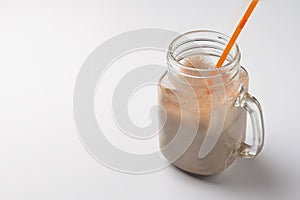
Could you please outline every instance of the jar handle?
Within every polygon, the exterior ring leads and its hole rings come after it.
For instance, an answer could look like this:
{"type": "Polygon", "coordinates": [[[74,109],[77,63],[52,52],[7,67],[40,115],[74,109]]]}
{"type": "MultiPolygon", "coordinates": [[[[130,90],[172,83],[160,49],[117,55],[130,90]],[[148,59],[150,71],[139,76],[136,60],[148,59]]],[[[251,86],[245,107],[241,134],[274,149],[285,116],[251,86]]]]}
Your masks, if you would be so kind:
{"type": "Polygon", "coordinates": [[[250,145],[244,142],[242,142],[239,148],[239,156],[243,158],[252,158],[259,154],[261,151],[263,147],[264,143],[264,124],[262,110],[260,104],[255,97],[251,96],[249,93],[242,91],[235,103],[235,106],[244,108],[249,114],[250,116],[252,128],[252,144],[250,145]]]}

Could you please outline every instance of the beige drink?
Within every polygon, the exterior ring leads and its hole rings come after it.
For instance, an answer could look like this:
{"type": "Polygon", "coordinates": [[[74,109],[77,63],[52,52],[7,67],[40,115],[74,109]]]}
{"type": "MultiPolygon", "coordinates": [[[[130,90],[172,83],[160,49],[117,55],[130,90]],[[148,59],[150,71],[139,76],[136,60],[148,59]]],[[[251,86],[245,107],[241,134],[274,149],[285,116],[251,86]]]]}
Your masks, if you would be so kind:
{"type": "MultiPolygon", "coordinates": [[[[161,105],[165,110],[167,117],[160,134],[160,145],[163,155],[172,162],[176,166],[188,172],[205,175],[209,175],[217,173],[225,169],[235,160],[238,155],[238,150],[245,138],[246,126],[246,112],[243,108],[233,106],[240,93],[240,89],[244,87],[245,92],[248,87],[248,76],[245,70],[238,65],[238,74],[233,77],[232,81],[228,81],[214,88],[209,86],[215,83],[213,79],[205,79],[186,76],[173,76],[169,74],[162,78],[159,92],[161,105]],[[181,122],[183,121],[187,124],[192,123],[197,113],[199,115],[197,132],[191,144],[183,154],[179,158],[174,161],[173,150],[163,148],[173,141],[182,139],[175,137],[181,122]],[[214,125],[212,117],[213,110],[222,110],[224,118],[221,129],[215,144],[207,155],[201,158],[199,155],[200,150],[206,137],[212,137],[215,133],[209,133],[209,127],[214,125]],[[198,108],[196,108],[190,103],[192,98],[196,100],[198,108]],[[190,86],[194,94],[187,92],[190,86]],[[188,113],[182,119],[182,112],[188,113]],[[180,95],[180,102],[177,100],[180,95]]],[[[191,57],[180,62],[186,66],[192,68],[210,68],[209,64],[199,58],[191,57]]],[[[191,134],[187,126],[185,135],[191,134]]],[[[224,75],[222,79],[227,79],[232,78],[224,75]]],[[[184,74],[186,69],[181,69],[184,74]]],[[[161,122],[163,122],[163,116],[161,116],[161,122]]]]}

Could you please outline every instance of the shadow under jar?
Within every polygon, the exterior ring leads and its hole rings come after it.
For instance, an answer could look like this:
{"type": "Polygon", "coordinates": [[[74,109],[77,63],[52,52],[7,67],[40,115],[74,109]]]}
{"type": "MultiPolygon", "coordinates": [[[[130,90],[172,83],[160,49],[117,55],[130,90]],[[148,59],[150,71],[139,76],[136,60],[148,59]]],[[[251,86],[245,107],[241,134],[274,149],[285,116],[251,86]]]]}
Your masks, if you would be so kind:
{"type": "Polygon", "coordinates": [[[261,108],[258,102],[255,98],[248,94],[248,75],[246,71],[240,64],[241,54],[237,45],[235,44],[228,56],[223,66],[219,68],[214,67],[225,48],[230,38],[224,34],[212,31],[192,31],[179,36],[173,40],[169,47],[167,58],[167,71],[160,80],[159,95],[159,102],[163,109],[159,116],[159,121],[162,128],[160,132],[159,139],[161,151],[166,158],[173,164],[183,170],[192,173],[203,175],[212,175],[220,172],[227,168],[238,156],[248,158],[254,157],[262,150],[264,139],[264,128],[261,108]],[[250,115],[252,126],[252,144],[245,144],[247,117],[247,110],[250,115]]]}

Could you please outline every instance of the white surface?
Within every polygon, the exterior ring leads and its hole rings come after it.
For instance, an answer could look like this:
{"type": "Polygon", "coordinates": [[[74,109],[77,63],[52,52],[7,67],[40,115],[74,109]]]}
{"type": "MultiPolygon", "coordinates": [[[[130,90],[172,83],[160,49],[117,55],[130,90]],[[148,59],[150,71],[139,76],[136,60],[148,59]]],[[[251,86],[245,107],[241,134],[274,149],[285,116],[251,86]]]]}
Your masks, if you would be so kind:
{"type": "Polygon", "coordinates": [[[86,57],[100,44],[114,35],[134,29],[148,27],[171,29],[178,32],[184,32],[195,29],[214,29],[230,35],[249,1],[224,0],[148,1],[141,0],[131,1],[102,1],[90,0],[42,1],[0,0],[0,100],[0,134],[0,199],[159,199],[299,199],[300,171],[299,148],[299,116],[300,102],[299,87],[300,81],[299,77],[300,67],[298,63],[300,48],[299,1],[264,0],[259,5],[238,41],[242,52],[242,62],[250,74],[250,90],[260,101],[264,109],[266,128],[266,143],[262,154],[254,160],[238,160],[222,174],[209,178],[196,178],[170,167],[155,173],[142,175],[135,175],[120,173],[105,167],[92,158],[81,145],[75,130],[72,113],[72,94],[77,74],[86,57]]]}

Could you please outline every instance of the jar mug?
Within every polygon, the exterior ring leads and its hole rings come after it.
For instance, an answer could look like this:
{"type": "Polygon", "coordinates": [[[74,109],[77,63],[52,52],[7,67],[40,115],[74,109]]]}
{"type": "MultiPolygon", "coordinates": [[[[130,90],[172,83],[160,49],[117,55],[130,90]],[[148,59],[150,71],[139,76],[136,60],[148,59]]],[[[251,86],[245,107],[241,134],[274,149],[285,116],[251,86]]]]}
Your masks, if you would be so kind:
{"type": "Polygon", "coordinates": [[[237,44],[232,48],[223,66],[219,68],[211,67],[217,62],[225,48],[230,38],[224,34],[212,31],[192,31],[179,36],[172,41],[169,47],[167,57],[167,70],[160,80],[159,85],[159,104],[163,108],[159,115],[159,122],[162,127],[160,131],[159,138],[161,152],[172,164],[185,171],[192,173],[203,175],[212,175],[222,171],[232,164],[237,157],[252,158],[261,152],[264,141],[264,126],[261,106],[257,100],[248,93],[248,73],[240,64],[241,54],[237,44]],[[252,129],[251,133],[247,133],[252,135],[252,143],[248,145],[245,141],[246,136],[247,113],[250,115],[252,129]]]}

